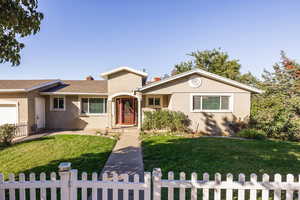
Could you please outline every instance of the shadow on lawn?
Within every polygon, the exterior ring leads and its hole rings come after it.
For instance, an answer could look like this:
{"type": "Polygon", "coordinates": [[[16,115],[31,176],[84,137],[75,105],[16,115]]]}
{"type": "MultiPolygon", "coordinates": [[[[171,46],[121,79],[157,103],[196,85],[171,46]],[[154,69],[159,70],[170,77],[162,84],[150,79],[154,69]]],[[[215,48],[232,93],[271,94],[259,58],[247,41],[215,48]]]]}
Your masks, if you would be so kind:
{"type": "Polygon", "coordinates": [[[291,173],[295,175],[299,173],[300,159],[300,146],[298,143],[274,141],[237,140],[228,138],[178,138],[171,137],[167,138],[161,137],[155,137],[143,141],[144,164],[146,171],[152,171],[153,168],[161,167],[165,178],[168,171],[173,171],[178,175],[182,171],[188,175],[192,172],[198,172],[200,177],[203,172],[208,172],[212,178],[216,172],[221,173],[223,178],[228,173],[233,173],[236,180],[239,173],[245,173],[248,179],[251,173],[255,173],[260,176],[264,173],[270,174],[272,180],[274,173],[279,173],[283,175],[283,180],[285,180],[285,174],[291,173]]]}
{"type": "MultiPolygon", "coordinates": [[[[105,152],[93,153],[89,153],[81,154],[80,156],[72,158],[60,159],[56,160],[52,160],[48,163],[44,165],[38,166],[24,170],[16,172],[15,174],[17,179],[18,174],[21,173],[25,173],[27,179],[28,177],[29,179],[29,174],[33,172],[34,173],[36,174],[36,178],[39,179],[39,174],[43,172],[45,172],[47,176],[48,179],[49,177],[51,172],[55,172],[58,173],[58,167],[61,162],[71,162],[72,166],[72,169],[77,169],[80,175],[83,172],[87,172],[90,177],[93,171],[94,172],[100,173],[106,162],[111,152],[112,151],[103,151],[105,152]]],[[[42,141],[47,140],[55,140],[55,138],[53,137],[43,137],[38,139],[17,143],[10,146],[0,146],[0,151],[1,151],[8,148],[14,148],[27,143],[33,143],[42,141]]],[[[66,147],[65,151],[68,151],[67,147],[66,147]]],[[[39,151],[38,149],[35,151],[39,151]]],[[[27,161],[30,162],[30,160],[27,161]]]]}
{"type": "Polygon", "coordinates": [[[83,154],[78,157],[74,158],[66,159],[53,160],[45,165],[38,166],[28,169],[24,171],[20,171],[14,175],[18,176],[16,175],[20,173],[25,173],[27,179],[28,177],[29,179],[29,174],[33,172],[34,173],[36,174],[36,178],[38,181],[39,177],[39,173],[45,172],[47,176],[47,180],[50,176],[51,171],[52,172],[56,172],[58,176],[58,167],[61,162],[71,162],[72,166],[72,169],[77,169],[79,177],[81,177],[81,173],[83,172],[87,172],[89,177],[91,177],[93,171],[94,172],[100,173],[105,164],[105,163],[107,159],[110,154],[110,152],[102,152],[100,153],[89,153],[83,154]]]}

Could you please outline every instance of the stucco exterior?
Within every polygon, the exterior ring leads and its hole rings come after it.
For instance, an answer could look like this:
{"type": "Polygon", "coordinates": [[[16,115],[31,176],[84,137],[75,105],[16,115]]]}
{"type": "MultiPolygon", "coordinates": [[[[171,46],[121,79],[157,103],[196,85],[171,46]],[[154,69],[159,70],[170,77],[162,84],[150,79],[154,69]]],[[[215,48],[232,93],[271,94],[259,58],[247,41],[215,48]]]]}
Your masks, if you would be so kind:
{"type": "Polygon", "coordinates": [[[122,71],[109,75],[107,80],[108,82],[108,94],[111,95],[119,93],[131,93],[138,88],[142,87],[142,80],[143,78],[139,75],[125,71],[122,71]]]}
{"type": "MultiPolygon", "coordinates": [[[[29,132],[36,132],[36,113],[35,106],[37,97],[45,98],[45,129],[103,129],[116,127],[116,117],[121,116],[116,114],[116,110],[121,108],[116,106],[116,99],[135,98],[137,106],[133,106],[135,110],[134,115],[138,119],[131,125],[137,125],[140,129],[142,122],[144,111],[160,109],[166,109],[183,112],[188,116],[191,121],[191,129],[200,132],[205,132],[211,134],[228,134],[228,123],[235,121],[241,121],[246,119],[250,116],[251,98],[251,92],[257,93],[259,90],[213,74],[201,71],[192,71],[186,75],[168,79],[148,84],[145,84],[147,73],[131,69],[127,67],[123,67],[101,74],[105,80],[92,82],[93,80],[68,81],[57,83],[36,89],[29,92],[0,93],[0,101],[12,101],[17,102],[18,108],[18,122],[27,122],[29,132]],[[193,95],[210,95],[221,96],[227,93],[230,97],[230,109],[226,110],[211,111],[197,110],[192,110],[192,99],[193,95]],[[90,97],[103,98],[107,99],[106,113],[92,114],[81,114],[81,97],[90,97]],[[64,97],[64,101],[65,109],[58,111],[51,110],[51,101],[54,96],[64,97]],[[147,99],[150,97],[160,98],[161,106],[149,106],[147,99]],[[191,79],[197,79],[202,81],[197,87],[191,86],[191,79]]],[[[9,84],[13,84],[12,80],[9,84]]]]}
{"type": "MultiPolygon", "coordinates": [[[[108,114],[94,115],[85,115],[81,114],[80,109],[80,98],[85,97],[83,96],[73,95],[69,95],[65,97],[66,101],[66,107],[65,111],[54,111],[50,109],[50,96],[46,96],[46,128],[51,129],[105,129],[108,125],[108,114]]],[[[103,96],[98,96],[101,97],[105,97],[103,96]]]]}
{"type": "MultiPolygon", "coordinates": [[[[229,134],[228,129],[228,125],[231,121],[240,120],[244,120],[248,118],[250,114],[251,100],[251,93],[248,91],[207,78],[202,76],[196,75],[191,75],[178,80],[167,83],[162,86],[158,86],[145,91],[144,90],[144,95],[165,94],[170,94],[170,99],[167,107],[169,110],[180,111],[184,113],[188,116],[191,121],[191,128],[196,131],[204,132],[208,134],[229,134]],[[233,96],[233,108],[232,112],[193,112],[191,108],[191,94],[200,94],[202,93],[213,93],[217,95],[219,93],[231,93],[233,96]],[[196,88],[191,87],[188,82],[191,77],[200,77],[202,81],[201,86],[196,88]]],[[[150,110],[146,106],[142,110],[150,110]]]]}

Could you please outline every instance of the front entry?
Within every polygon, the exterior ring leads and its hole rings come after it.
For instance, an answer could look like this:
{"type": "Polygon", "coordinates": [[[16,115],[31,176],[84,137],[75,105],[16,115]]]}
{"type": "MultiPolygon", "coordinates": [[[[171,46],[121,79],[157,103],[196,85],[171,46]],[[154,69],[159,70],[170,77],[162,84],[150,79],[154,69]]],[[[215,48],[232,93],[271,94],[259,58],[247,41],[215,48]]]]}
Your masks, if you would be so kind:
{"type": "Polygon", "coordinates": [[[127,98],[120,98],[116,99],[116,123],[120,125],[135,125],[137,122],[137,111],[136,113],[137,106],[137,102],[135,98],[131,98],[129,97],[127,98]]]}

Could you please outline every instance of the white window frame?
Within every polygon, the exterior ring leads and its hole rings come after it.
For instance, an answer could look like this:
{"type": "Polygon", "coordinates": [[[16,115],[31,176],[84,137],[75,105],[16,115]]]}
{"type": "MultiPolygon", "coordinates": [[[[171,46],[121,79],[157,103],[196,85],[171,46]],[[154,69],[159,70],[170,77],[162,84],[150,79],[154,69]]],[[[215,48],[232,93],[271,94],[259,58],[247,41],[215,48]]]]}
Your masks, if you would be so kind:
{"type": "MultiPolygon", "coordinates": [[[[86,96],[82,96],[81,98],[80,96],[79,103],[79,114],[82,116],[96,116],[107,115],[108,111],[107,108],[108,110],[108,97],[101,97],[103,96],[96,97],[86,96]],[[101,99],[106,99],[106,112],[104,113],[82,113],[82,99],[96,99],[94,98],[101,99]]],[[[88,111],[89,109],[89,102],[88,104],[88,111]]]]}
{"type": "Polygon", "coordinates": [[[50,110],[53,111],[66,111],[66,96],[50,96],[50,110]],[[54,108],[54,101],[53,103],[54,99],[55,98],[63,98],[64,104],[64,108],[60,109],[61,108],[54,108]]]}
{"type": "Polygon", "coordinates": [[[150,95],[152,96],[148,96],[146,97],[147,107],[154,108],[161,108],[163,105],[163,97],[162,96],[150,95]],[[149,98],[153,98],[154,100],[154,105],[150,105],[149,102],[149,98]],[[155,105],[155,99],[160,99],[160,105],[155,105]]]}
{"type": "Polygon", "coordinates": [[[234,98],[234,94],[232,93],[192,93],[190,96],[190,111],[194,113],[200,112],[215,113],[231,113],[233,112],[234,98]],[[229,98],[229,109],[225,110],[203,110],[202,107],[202,97],[201,100],[201,109],[193,109],[193,97],[195,96],[228,96],[229,98]]]}

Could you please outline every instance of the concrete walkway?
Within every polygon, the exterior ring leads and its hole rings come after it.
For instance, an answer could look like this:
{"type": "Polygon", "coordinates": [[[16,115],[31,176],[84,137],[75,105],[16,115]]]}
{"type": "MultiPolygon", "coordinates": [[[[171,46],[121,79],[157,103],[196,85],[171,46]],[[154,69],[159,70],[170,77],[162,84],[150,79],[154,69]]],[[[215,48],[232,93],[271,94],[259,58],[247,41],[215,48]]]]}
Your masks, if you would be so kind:
{"type": "Polygon", "coordinates": [[[142,175],[143,175],[144,171],[143,159],[142,155],[141,144],[139,138],[139,131],[136,129],[131,128],[129,129],[125,129],[123,133],[121,134],[120,139],[117,143],[109,157],[102,171],[102,173],[106,172],[110,173],[112,172],[116,172],[117,174],[121,174],[125,173],[131,175],[137,174],[142,175]]]}

